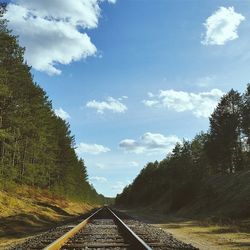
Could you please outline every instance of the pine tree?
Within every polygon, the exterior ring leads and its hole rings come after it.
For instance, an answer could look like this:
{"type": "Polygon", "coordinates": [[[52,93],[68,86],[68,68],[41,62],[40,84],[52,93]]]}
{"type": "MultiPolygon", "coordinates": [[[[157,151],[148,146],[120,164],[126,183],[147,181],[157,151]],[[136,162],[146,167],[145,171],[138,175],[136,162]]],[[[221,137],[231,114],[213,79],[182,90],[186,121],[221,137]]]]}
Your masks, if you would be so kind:
{"type": "Polygon", "coordinates": [[[243,131],[250,141],[250,84],[248,84],[247,87],[246,91],[243,96],[242,113],[243,118],[242,125],[243,131]]]}
{"type": "Polygon", "coordinates": [[[35,83],[31,74],[31,69],[24,61],[24,49],[19,46],[17,37],[13,36],[7,28],[7,21],[2,17],[6,10],[5,5],[0,5],[0,103],[0,186],[6,188],[12,183],[19,185],[27,185],[35,187],[44,188],[56,193],[72,199],[83,200],[94,202],[103,202],[104,197],[98,195],[94,188],[90,185],[87,179],[87,171],[83,160],[79,160],[75,152],[74,138],[71,134],[69,124],[55,115],[52,105],[45,92],[39,85],[35,83]]]}
{"type": "Polygon", "coordinates": [[[241,95],[236,91],[232,90],[222,98],[220,102],[214,112],[211,116],[210,121],[210,134],[206,148],[207,150],[208,156],[214,172],[227,172],[232,173],[236,171],[241,170],[242,166],[242,158],[241,135],[241,95]]]}

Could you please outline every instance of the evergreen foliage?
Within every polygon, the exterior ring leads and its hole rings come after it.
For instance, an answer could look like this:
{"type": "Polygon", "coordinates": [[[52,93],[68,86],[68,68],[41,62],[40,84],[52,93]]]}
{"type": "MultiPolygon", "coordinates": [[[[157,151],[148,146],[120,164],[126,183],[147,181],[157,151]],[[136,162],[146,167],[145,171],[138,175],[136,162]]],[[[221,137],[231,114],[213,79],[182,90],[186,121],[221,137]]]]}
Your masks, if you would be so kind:
{"type": "Polygon", "coordinates": [[[55,115],[51,102],[42,88],[34,82],[30,71],[30,67],[24,62],[24,49],[19,46],[17,37],[12,35],[10,30],[7,29],[7,22],[3,17],[6,5],[2,4],[0,10],[0,115],[0,188],[7,188],[11,185],[27,185],[39,188],[49,189],[50,191],[68,198],[94,203],[103,203],[105,199],[103,196],[97,194],[96,190],[89,184],[86,167],[82,159],[78,159],[74,149],[74,137],[71,136],[69,125],[63,120],[55,115]]]}
{"type": "MultiPolygon", "coordinates": [[[[229,175],[233,175],[242,171],[250,170],[250,85],[248,85],[246,92],[242,95],[236,91],[232,90],[223,96],[210,118],[210,127],[207,133],[200,133],[191,141],[185,141],[181,144],[177,143],[171,154],[167,155],[166,158],[159,162],[149,163],[144,167],[140,173],[135,179],[132,184],[124,188],[123,192],[116,197],[116,204],[126,206],[145,206],[164,202],[166,211],[176,211],[193,201],[196,197],[199,190],[202,186],[203,181],[208,177],[219,174],[229,175]]],[[[208,195],[212,195],[208,190],[208,195]]]]}

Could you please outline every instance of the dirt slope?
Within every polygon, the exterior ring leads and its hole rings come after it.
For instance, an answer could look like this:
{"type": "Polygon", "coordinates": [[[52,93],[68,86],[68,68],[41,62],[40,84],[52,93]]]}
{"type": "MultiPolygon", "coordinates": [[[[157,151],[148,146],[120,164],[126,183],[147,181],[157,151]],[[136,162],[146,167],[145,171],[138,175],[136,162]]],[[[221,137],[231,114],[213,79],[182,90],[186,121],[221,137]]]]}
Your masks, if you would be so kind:
{"type": "Polygon", "coordinates": [[[71,220],[76,217],[91,210],[94,207],[85,203],[74,203],[60,197],[54,196],[45,191],[37,190],[25,187],[24,187],[10,191],[0,191],[0,250],[3,245],[19,238],[22,238],[47,229],[63,222],[71,220]]]}

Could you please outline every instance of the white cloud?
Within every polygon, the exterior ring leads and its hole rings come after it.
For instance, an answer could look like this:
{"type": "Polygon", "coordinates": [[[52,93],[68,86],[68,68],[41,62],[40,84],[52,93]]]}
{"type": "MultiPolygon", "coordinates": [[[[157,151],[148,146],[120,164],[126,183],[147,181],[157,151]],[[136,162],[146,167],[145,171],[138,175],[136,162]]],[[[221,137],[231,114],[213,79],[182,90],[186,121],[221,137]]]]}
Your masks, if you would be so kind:
{"type": "Polygon", "coordinates": [[[139,163],[134,161],[132,161],[127,164],[131,167],[138,167],[139,165],[139,163]]]}
{"type": "Polygon", "coordinates": [[[124,113],[127,109],[126,105],[125,105],[120,101],[125,98],[120,98],[116,99],[112,97],[109,97],[105,100],[107,101],[101,101],[101,102],[94,100],[87,102],[86,107],[96,109],[98,113],[99,113],[103,114],[105,110],[107,110],[111,111],[115,113],[124,113]]]}
{"type": "Polygon", "coordinates": [[[245,20],[245,18],[242,14],[235,12],[234,7],[221,7],[216,11],[209,17],[207,19],[204,25],[206,29],[206,33],[203,42],[202,40],[202,44],[207,45],[223,45],[227,42],[238,38],[238,35],[237,30],[241,22],[245,20]]]}
{"type": "Polygon", "coordinates": [[[151,107],[156,105],[159,104],[159,101],[155,100],[143,100],[142,103],[146,106],[151,107]]]}
{"type": "Polygon", "coordinates": [[[148,132],[143,135],[137,140],[132,139],[128,139],[122,140],[119,144],[119,146],[123,149],[128,152],[133,152],[138,154],[145,153],[150,153],[148,154],[155,153],[167,153],[171,151],[177,142],[181,142],[181,141],[178,137],[173,135],[171,136],[167,136],[167,137],[161,134],[156,133],[156,134],[148,132]]]}
{"type": "Polygon", "coordinates": [[[106,0],[110,3],[111,3],[115,4],[116,2],[116,0],[106,0]]]}
{"type": "Polygon", "coordinates": [[[88,179],[92,182],[103,182],[101,183],[106,182],[107,182],[107,178],[98,176],[93,176],[95,177],[91,177],[88,179]]]}
{"type": "Polygon", "coordinates": [[[55,113],[56,115],[64,120],[66,120],[70,118],[70,115],[65,111],[61,108],[57,109],[55,109],[55,113]]]}
{"type": "MultiPolygon", "coordinates": [[[[91,29],[97,27],[101,12],[99,0],[76,0],[72,1],[64,0],[45,0],[41,1],[27,0],[17,0],[16,3],[10,3],[5,17],[9,20],[9,28],[13,30],[14,34],[19,35],[20,44],[26,48],[25,55],[27,62],[37,70],[46,72],[52,75],[61,73],[56,64],[66,64],[83,59],[96,54],[97,50],[90,38],[85,32],[81,32],[80,29],[91,29]]],[[[109,0],[108,2],[116,3],[109,0]]]]}
{"type": "Polygon", "coordinates": [[[148,100],[144,100],[143,103],[147,106],[161,108],[166,108],[170,110],[173,110],[177,112],[191,111],[196,117],[209,117],[218,103],[218,102],[223,95],[225,93],[218,89],[213,89],[209,92],[192,93],[192,92],[177,91],[170,89],[172,90],[161,90],[158,95],[155,96],[154,99],[148,100]]]}
{"type": "Polygon", "coordinates": [[[155,97],[154,96],[154,94],[150,92],[148,92],[148,96],[151,98],[155,97]]]}
{"type": "Polygon", "coordinates": [[[85,153],[96,155],[100,154],[101,153],[105,153],[111,151],[109,148],[102,145],[96,144],[91,144],[81,143],[77,146],[76,151],[76,153],[79,155],[81,155],[85,153]]]}
{"type": "MultiPolygon", "coordinates": [[[[105,164],[95,163],[89,165],[94,165],[96,169],[104,170],[108,170],[107,171],[112,169],[113,170],[123,169],[123,170],[127,169],[131,169],[133,167],[138,167],[140,166],[138,162],[134,161],[125,160],[125,161],[118,160],[110,158],[111,157],[113,156],[109,155],[107,161],[103,160],[105,161],[105,164]]],[[[104,159],[102,156],[102,160],[104,159]]]]}

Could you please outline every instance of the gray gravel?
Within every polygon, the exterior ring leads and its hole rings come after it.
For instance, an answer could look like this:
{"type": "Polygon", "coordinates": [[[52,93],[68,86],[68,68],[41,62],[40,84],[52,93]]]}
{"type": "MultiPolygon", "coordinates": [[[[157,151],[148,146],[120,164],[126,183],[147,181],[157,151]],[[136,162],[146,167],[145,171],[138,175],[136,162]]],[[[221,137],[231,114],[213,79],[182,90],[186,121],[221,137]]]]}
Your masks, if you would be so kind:
{"type": "Polygon", "coordinates": [[[154,247],[152,246],[153,249],[189,249],[191,250],[198,249],[189,244],[184,243],[174,238],[172,234],[166,232],[158,228],[156,228],[145,223],[143,223],[137,220],[133,220],[129,219],[131,220],[124,220],[125,224],[126,224],[142,239],[150,245],[150,243],[148,243],[153,241],[162,243],[165,247],[154,247]]]}
{"type": "Polygon", "coordinates": [[[74,249],[81,244],[81,248],[77,249],[94,249],[92,250],[101,249],[115,249],[119,250],[126,249],[130,249],[125,245],[129,246],[128,242],[126,242],[120,232],[117,226],[112,219],[94,219],[83,229],[78,232],[65,246],[62,250],[70,249],[74,249]],[[106,244],[106,247],[100,247],[106,244]]]}
{"type": "Polygon", "coordinates": [[[57,227],[50,230],[46,232],[33,237],[31,237],[23,243],[12,247],[8,248],[8,250],[30,250],[28,249],[36,250],[40,250],[47,246],[60,237],[70,230],[76,225],[64,225],[66,226],[57,227]]]}
{"type": "MultiPolygon", "coordinates": [[[[111,249],[115,250],[132,249],[129,243],[128,239],[124,239],[123,235],[113,220],[104,213],[90,222],[85,228],[81,230],[62,248],[63,250],[70,249],[111,249]]],[[[191,249],[189,250],[197,249],[190,245],[179,241],[170,234],[165,232],[162,230],[133,219],[122,219],[136,234],[155,250],[182,249],[191,249]]],[[[52,229],[47,232],[31,238],[22,244],[8,249],[12,250],[27,250],[31,249],[38,250],[42,249],[70,230],[74,226],[79,222],[70,225],[70,224],[52,229]]]]}

